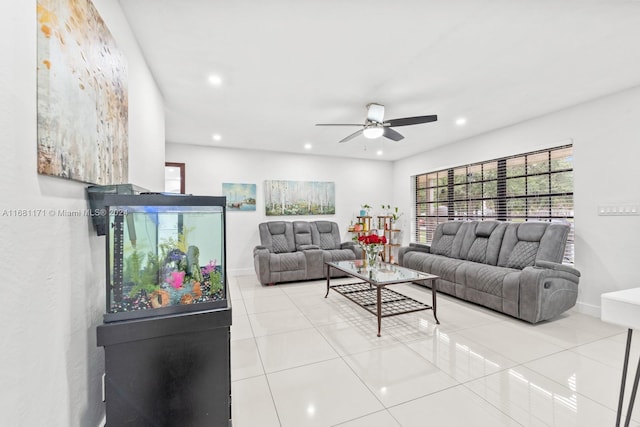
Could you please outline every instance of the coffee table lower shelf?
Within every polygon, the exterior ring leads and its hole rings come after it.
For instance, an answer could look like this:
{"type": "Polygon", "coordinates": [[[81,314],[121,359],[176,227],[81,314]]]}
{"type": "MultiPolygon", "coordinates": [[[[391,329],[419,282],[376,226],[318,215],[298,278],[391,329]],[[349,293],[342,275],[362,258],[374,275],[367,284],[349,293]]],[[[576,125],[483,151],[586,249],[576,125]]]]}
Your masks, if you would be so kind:
{"type": "MultiPolygon", "coordinates": [[[[380,318],[393,316],[426,310],[433,309],[432,305],[428,305],[385,287],[374,286],[366,282],[358,282],[345,284],[331,285],[329,287],[361,307],[380,318]],[[378,304],[378,292],[380,301],[378,304]]],[[[378,331],[378,336],[380,336],[380,327],[378,331]]]]}

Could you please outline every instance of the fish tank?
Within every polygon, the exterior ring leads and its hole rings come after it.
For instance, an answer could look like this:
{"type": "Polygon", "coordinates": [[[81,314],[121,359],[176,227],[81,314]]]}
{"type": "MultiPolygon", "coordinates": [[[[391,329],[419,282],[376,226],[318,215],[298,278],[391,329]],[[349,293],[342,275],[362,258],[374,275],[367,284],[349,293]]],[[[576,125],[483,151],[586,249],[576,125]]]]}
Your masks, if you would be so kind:
{"type": "Polygon", "coordinates": [[[104,321],[109,322],[177,314],[227,307],[225,219],[225,197],[160,194],[142,194],[138,195],[104,195],[104,202],[107,219],[106,241],[107,269],[106,311],[104,321]]]}

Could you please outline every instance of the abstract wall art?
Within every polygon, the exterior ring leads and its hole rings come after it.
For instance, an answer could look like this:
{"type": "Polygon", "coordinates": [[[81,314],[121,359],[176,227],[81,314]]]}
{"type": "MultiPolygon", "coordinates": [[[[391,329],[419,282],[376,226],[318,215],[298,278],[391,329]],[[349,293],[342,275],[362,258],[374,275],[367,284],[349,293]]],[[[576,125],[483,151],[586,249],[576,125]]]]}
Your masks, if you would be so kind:
{"type": "Polygon", "coordinates": [[[272,180],[270,181],[265,181],[265,212],[267,216],[310,215],[331,215],[335,214],[335,182],[298,181],[288,181],[272,180]]]}
{"type": "Polygon", "coordinates": [[[228,183],[222,183],[222,194],[226,197],[227,211],[256,211],[256,184],[228,183]]]}
{"type": "Polygon", "coordinates": [[[128,108],[127,63],[98,12],[90,0],[37,0],[38,33],[37,40],[38,67],[37,72],[37,164],[39,173],[96,184],[113,184],[126,182],[128,178],[128,108]]]}

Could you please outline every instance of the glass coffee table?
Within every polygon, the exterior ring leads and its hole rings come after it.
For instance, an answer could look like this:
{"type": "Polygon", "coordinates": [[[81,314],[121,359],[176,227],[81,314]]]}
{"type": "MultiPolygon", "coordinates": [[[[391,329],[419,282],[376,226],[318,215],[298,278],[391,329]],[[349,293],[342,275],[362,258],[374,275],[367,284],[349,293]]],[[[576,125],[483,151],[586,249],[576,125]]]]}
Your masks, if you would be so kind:
{"type": "Polygon", "coordinates": [[[367,266],[364,260],[355,260],[351,261],[325,262],[326,268],[327,286],[326,299],[331,289],[342,295],[373,314],[377,316],[378,328],[378,337],[381,337],[381,318],[408,313],[432,309],[435,321],[439,324],[436,311],[436,299],[437,293],[435,280],[438,276],[420,272],[393,264],[382,262],[378,262],[371,266],[367,266]],[[432,305],[428,305],[385,287],[389,285],[410,282],[426,282],[431,280],[432,300],[432,305]],[[331,278],[330,273],[332,268],[339,270],[352,277],[363,280],[360,282],[330,285],[331,278]]]}

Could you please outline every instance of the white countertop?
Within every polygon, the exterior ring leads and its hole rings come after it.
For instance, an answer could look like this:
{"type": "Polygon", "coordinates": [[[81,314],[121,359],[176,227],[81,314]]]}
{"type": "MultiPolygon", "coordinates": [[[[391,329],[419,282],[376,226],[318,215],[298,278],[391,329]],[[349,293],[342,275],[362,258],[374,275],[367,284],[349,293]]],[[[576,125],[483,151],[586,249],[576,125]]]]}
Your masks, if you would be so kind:
{"type": "Polygon", "coordinates": [[[602,321],[618,325],[632,329],[640,329],[640,288],[629,289],[601,294],[601,317],[602,321]]]}

